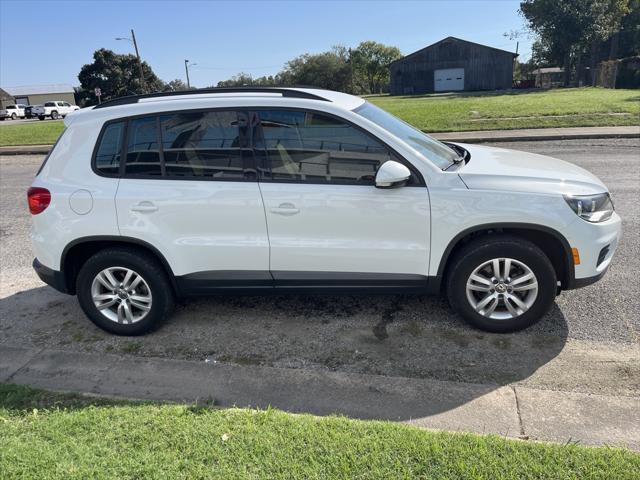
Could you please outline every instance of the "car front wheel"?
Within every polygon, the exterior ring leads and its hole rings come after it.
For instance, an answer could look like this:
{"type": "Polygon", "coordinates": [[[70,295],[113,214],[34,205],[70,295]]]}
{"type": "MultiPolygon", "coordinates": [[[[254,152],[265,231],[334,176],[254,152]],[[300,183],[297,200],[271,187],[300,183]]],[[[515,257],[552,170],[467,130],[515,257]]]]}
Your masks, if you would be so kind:
{"type": "Polygon", "coordinates": [[[483,330],[501,333],[517,331],[536,323],[551,307],[555,298],[557,280],[553,265],[543,251],[534,244],[523,239],[508,236],[489,235],[464,246],[455,257],[447,279],[447,292],[450,304],[467,322],[483,330]]]}
{"type": "Polygon", "coordinates": [[[78,275],[76,285],[77,296],[82,309],[91,321],[104,330],[119,335],[139,335],[154,329],[170,316],[174,303],[173,290],[164,270],[155,258],[145,252],[132,249],[114,248],[100,251],[85,262],[78,275]]]}
{"type": "Polygon", "coordinates": [[[11,117],[12,120],[16,120],[17,118],[17,116],[14,112],[11,116],[11,117]]]}

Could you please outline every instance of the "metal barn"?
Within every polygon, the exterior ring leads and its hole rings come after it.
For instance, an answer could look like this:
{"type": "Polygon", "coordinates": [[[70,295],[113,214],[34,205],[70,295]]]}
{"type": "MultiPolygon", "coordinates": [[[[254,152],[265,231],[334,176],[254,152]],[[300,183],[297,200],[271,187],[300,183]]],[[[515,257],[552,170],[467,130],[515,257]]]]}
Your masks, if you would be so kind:
{"type": "Polygon", "coordinates": [[[511,88],[512,84],[514,59],[518,54],[452,37],[448,37],[440,41],[395,61],[390,66],[391,84],[390,91],[391,95],[399,95],[454,91],[498,90],[511,88]]]}

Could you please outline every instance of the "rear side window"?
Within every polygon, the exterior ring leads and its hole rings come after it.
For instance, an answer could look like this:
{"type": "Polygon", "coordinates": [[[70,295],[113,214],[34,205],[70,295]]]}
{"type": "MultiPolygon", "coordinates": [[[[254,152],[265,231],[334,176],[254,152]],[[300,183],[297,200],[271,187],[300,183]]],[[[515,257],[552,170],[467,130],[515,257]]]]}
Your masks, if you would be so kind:
{"type": "Polygon", "coordinates": [[[377,171],[382,164],[391,158],[391,154],[387,148],[377,140],[351,125],[329,116],[313,112],[294,110],[258,110],[261,128],[262,138],[255,139],[257,150],[264,149],[266,159],[264,173],[267,180],[356,185],[374,185],[377,171]]]}
{"type": "Polygon", "coordinates": [[[136,119],[129,121],[126,164],[126,174],[148,176],[159,176],[163,174],[160,158],[160,151],[158,121],[158,117],[149,117],[136,119]]]}
{"type": "Polygon", "coordinates": [[[234,111],[215,111],[211,112],[189,112],[164,115],[160,117],[163,156],[166,176],[173,177],[228,179],[235,179],[242,180],[245,176],[238,118],[238,113],[234,111]]]}
{"type": "Polygon", "coordinates": [[[47,102],[43,105],[46,107],[54,107],[57,105],[53,102],[47,102]]]}
{"type": "Polygon", "coordinates": [[[108,125],[103,132],[95,157],[95,165],[96,169],[103,173],[112,175],[119,173],[123,139],[124,135],[124,122],[116,122],[108,125]]]}

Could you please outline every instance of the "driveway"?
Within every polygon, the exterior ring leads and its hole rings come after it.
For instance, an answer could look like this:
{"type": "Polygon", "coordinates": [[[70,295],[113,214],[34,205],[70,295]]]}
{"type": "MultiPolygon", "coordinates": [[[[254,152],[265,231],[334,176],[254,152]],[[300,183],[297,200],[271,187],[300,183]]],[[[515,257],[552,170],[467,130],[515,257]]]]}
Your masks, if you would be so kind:
{"type": "MultiPolygon", "coordinates": [[[[456,382],[481,386],[482,392],[513,385],[542,390],[630,397],[640,397],[640,356],[639,352],[640,312],[640,214],[637,203],[640,196],[640,146],[637,139],[575,140],[506,144],[495,145],[550,155],[576,163],[595,173],[610,187],[617,210],[623,218],[623,238],[608,274],[600,283],[580,290],[564,292],[546,317],[534,327],[520,333],[501,335],[484,333],[470,328],[450,310],[444,299],[406,296],[242,296],[199,299],[179,305],[173,318],[156,333],[134,339],[111,336],[94,327],[82,314],[74,297],[65,296],[42,284],[30,268],[32,257],[28,242],[29,218],[24,194],[43,156],[0,156],[1,201],[0,346],[45,348],[101,356],[108,354],[129,358],[149,357],[198,361],[209,364],[268,367],[285,371],[327,372],[358,376],[382,375],[397,383],[402,379],[456,382]]],[[[460,395],[448,408],[464,405],[471,399],[460,395]]]]}

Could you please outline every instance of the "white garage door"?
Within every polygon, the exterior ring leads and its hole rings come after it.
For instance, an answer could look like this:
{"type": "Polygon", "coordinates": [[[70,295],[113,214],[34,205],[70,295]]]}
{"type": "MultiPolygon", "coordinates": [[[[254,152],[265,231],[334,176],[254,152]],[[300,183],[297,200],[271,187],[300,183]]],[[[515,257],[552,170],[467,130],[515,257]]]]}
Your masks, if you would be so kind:
{"type": "Polygon", "coordinates": [[[440,69],[434,71],[434,91],[438,92],[441,91],[459,91],[464,90],[464,68],[456,68],[454,69],[440,69]]]}

